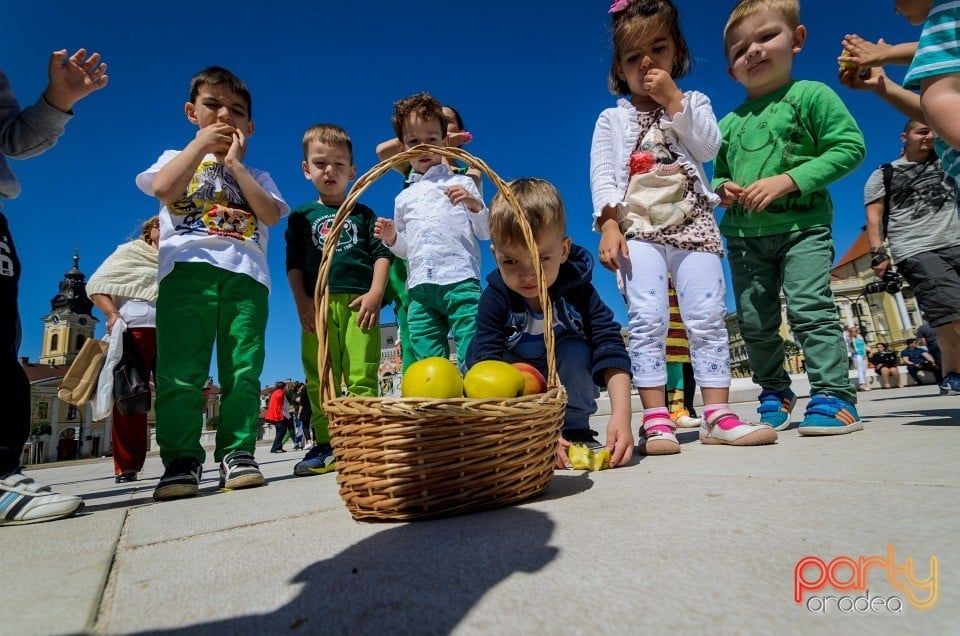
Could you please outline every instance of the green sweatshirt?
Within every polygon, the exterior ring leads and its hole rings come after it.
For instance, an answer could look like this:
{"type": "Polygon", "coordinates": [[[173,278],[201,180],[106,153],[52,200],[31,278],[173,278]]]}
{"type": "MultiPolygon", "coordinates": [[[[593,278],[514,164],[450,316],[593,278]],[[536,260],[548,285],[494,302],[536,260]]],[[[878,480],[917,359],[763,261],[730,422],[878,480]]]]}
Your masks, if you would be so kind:
{"type": "Polygon", "coordinates": [[[718,122],[724,139],[715,161],[712,185],[715,189],[728,180],[745,188],[760,179],[783,174],[789,175],[800,189],[775,200],[763,211],[749,211],[738,204],[731,205],[721,219],[720,230],[723,235],[747,237],[773,235],[833,223],[833,205],[826,186],[856,169],[865,156],[864,138],[858,126],[838,95],[823,83],[811,81],[793,81],[762,97],[746,101],[718,122]]]}
{"type": "MultiPolygon", "coordinates": [[[[330,293],[363,294],[368,292],[372,283],[374,263],[381,258],[392,259],[392,255],[379,239],[374,238],[375,213],[369,208],[358,203],[345,222],[330,270],[329,283],[330,293]]],[[[303,272],[305,292],[313,297],[318,274],[323,246],[338,210],[316,202],[310,202],[299,206],[290,213],[286,233],[286,270],[298,269],[303,272]]]]}

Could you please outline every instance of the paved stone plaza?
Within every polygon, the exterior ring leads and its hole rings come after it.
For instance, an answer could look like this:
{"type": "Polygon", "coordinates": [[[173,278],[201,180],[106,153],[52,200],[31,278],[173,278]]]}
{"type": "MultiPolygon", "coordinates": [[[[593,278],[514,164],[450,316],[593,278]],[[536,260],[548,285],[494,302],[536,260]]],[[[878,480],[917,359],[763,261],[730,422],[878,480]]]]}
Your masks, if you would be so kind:
{"type": "MultiPolygon", "coordinates": [[[[354,522],[339,499],[334,474],[294,479],[291,469],[303,453],[269,454],[266,445],[256,450],[268,485],[244,491],[218,493],[216,465],[208,459],[199,498],[158,504],[150,496],[163,467],[152,454],[138,483],[115,485],[109,458],[40,468],[28,473],[63,492],[84,495],[86,510],[74,519],[0,529],[0,568],[6,585],[3,634],[116,634],[164,632],[198,634],[491,634],[708,633],[741,634],[955,634],[960,623],[960,461],[960,397],[940,397],[931,386],[860,394],[865,431],[835,438],[801,438],[793,425],[773,447],[735,448],[700,445],[695,430],[680,433],[684,451],[678,456],[635,459],[628,467],[598,473],[558,472],[545,496],[521,505],[449,519],[401,524],[354,522]],[[915,608],[934,593],[932,587],[893,587],[882,564],[868,568],[864,580],[870,594],[830,586],[850,579],[850,568],[840,567],[822,589],[805,591],[803,604],[794,602],[794,569],[808,555],[828,564],[839,557],[887,557],[890,545],[898,566],[911,556],[916,580],[930,576],[930,557],[938,559],[937,602],[927,611],[915,608]]],[[[754,403],[734,404],[740,416],[753,416],[754,403]]],[[[804,578],[816,584],[815,564],[804,570],[804,578]]],[[[806,400],[801,400],[793,417],[796,425],[806,400]]]]}

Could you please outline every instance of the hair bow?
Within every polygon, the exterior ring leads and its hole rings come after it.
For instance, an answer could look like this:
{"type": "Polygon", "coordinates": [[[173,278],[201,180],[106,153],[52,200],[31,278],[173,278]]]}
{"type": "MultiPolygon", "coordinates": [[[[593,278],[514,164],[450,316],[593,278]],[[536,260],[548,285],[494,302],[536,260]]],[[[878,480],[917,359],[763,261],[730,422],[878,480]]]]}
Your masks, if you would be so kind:
{"type": "Polygon", "coordinates": [[[609,13],[613,13],[621,11],[627,8],[632,2],[632,0],[614,0],[608,12],[609,13]]]}

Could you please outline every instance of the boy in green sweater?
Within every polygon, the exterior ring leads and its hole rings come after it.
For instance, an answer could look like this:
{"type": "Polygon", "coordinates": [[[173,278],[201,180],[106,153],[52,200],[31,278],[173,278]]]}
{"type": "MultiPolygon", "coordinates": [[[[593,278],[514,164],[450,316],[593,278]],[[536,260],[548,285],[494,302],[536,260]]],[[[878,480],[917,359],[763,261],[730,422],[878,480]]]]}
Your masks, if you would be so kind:
{"type": "MultiPolygon", "coordinates": [[[[306,131],[302,141],[304,156],[302,167],[305,178],[313,183],[319,194],[317,201],[298,206],[290,215],[286,232],[286,269],[302,328],[302,358],[312,413],[310,422],[315,434],[315,444],[294,468],[294,475],[301,476],[326,473],[335,469],[327,421],[319,401],[318,348],[314,311],[314,294],[323,247],[340,206],[345,201],[348,185],[356,177],[351,138],[340,126],[319,123],[306,131]]],[[[379,239],[374,238],[375,213],[369,208],[358,203],[344,224],[329,275],[328,346],[338,395],[342,379],[350,396],[377,396],[379,391],[380,339],[379,318],[392,255],[379,239]]]]}
{"type": "Polygon", "coordinates": [[[744,0],[735,7],[725,27],[723,39],[729,74],[747,89],[747,101],[719,121],[724,140],[715,162],[713,185],[726,210],[719,231],[727,237],[727,250],[740,323],[755,381],[762,389],[759,397],[761,421],[780,431],[788,427],[796,398],[784,367],[784,344],[779,332],[781,326],[780,289],[786,297],[788,318],[804,352],[812,394],[799,430],[802,435],[827,435],[847,433],[863,429],[855,405],[856,393],[848,378],[846,351],[829,284],[834,252],[830,226],[834,209],[826,186],[854,170],[865,155],[863,135],[837,94],[821,83],[791,79],[792,59],[803,47],[807,30],[800,24],[798,0],[744,0]]]}

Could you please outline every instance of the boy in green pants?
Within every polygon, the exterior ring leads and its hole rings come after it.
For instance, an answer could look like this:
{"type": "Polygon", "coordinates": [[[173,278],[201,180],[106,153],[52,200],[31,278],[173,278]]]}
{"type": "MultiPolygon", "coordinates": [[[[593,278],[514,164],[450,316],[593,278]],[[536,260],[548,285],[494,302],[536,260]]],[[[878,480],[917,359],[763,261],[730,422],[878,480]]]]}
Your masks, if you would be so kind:
{"type": "Polygon", "coordinates": [[[159,296],[157,302],[156,436],[165,471],[153,494],[156,501],[197,496],[205,453],[200,441],[205,400],[202,390],[208,377],[213,345],[217,342],[217,358],[222,395],[214,458],[220,462],[220,488],[232,489],[259,486],[265,482],[253,455],[259,426],[259,398],[270,281],[266,253],[269,228],[290,211],[269,174],[243,165],[248,138],[254,132],[249,91],[244,83],[227,69],[212,66],[193,76],[184,114],[199,130],[182,151],[167,151],[135,181],[141,190],[160,199],[159,296]]]}
{"type": "MultiPolygon", "coordinates": [[[[310,423],[315,433],[315,444],[294,468],[294,475],[301,476],[326,473],[335,469],[327,419],[321,408],[319,392],[318,347],[314,311],[314,294],[323,247],[339,208],[345,199],[348,185],[356,176],[351,139],[343,128],[331,124],[317,124],[306,131],[302,141],[304,156],[302,167],[305,178],[312,182],[318,193],[317,200],[298,206],[290,215],[285,236],[287,278],[297,307],[302,329],[302,360],[312,412],[310,423]]],[[[379,318],[392,257],[388,249],[374,235],[376,216],[370,208],[358,203],[344,223],[329,276],[329,301],[327,341],[338,397],[342,377],[348,394],[358,396],[376,396],[379,392],[380,339],[379,318]]]]}
{"type": "Polygon", "coordinates": [[[796,401],[784,363],[784,344],[779,334],[781,322],[780,290],[786,297],[788,319],[804,351],[812,395],[799,429],[801,435],[841,434],[863,429],[855,406],[856,392],[848,380],[846,350],[829,283],[834,254],[831,230],[833,207],[826,186],[854,170],[862,162],[865,152],[862,133],[838,96],[823,83],[791,79],[792,60],[805,43],[806,29],[800,24],[798,0],[744,0],[735,7],[725,27],[723,40],[730,75],[747,89],[747,101],[718,122],[724,138],[715,165],[713,185],[727,210],[719,227],[727,239],[727,250],[740,323],[755,381],[761,388],[759,413],[761,421],[780,431],[790,426],[790,414],[796,401]]]}

